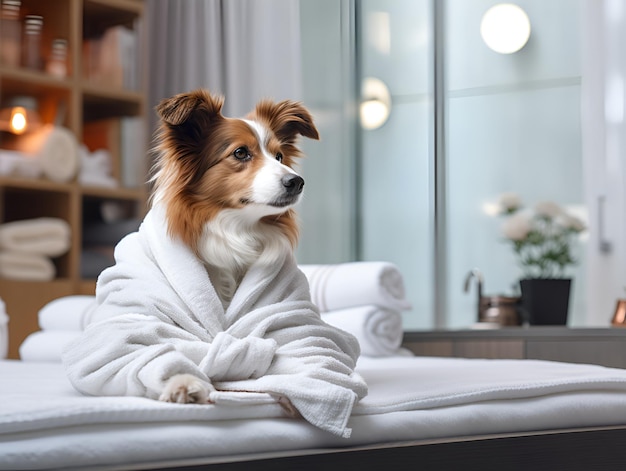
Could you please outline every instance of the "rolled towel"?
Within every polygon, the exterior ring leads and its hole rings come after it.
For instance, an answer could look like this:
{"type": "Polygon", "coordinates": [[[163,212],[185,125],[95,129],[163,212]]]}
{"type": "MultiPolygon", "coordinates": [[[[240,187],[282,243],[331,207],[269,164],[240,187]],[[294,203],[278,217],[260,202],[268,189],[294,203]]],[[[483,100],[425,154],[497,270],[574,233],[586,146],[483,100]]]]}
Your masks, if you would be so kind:
{"type": "Polygon", "coordinates": [[[50,281],[55,277],[56,271],[55,267],[51,260],[44,256],[35,254],[31,254],[20,252],[4,251],[0,251],[0,277],[18,280],[29,281],[50,281]]]}
{"type": "Polygon", "coordinates": [[[38,319],[40,328],[45,331],[82,331],[89,322],[91,314],[96,306],[95,296],[89,295],[71,295],[58,298],[48,303],[41,308],[38,314],[38,319]]]}
{"type": "Polygon", "coordinates": [[[81,332],[75,331],[62,331],[38,331],[31,334],[23,341],[19,348],[20,360],[28,362],[50,362],[61,363],[61,353],[67,344],[74,340],[81,335],[81,332]]]}
{"type": "Polygon", "coordinates": [[[35,132],[23,135],[18,144],[18,151],[25,152],[31,154],[36,158],[45,177],[56,182],[67,182],[71,180],[76,176],[79,166],[79,158],[78,145],[73,133],[67,129],[59,126],[50,125],[46,125],[35,132]]]}
{"type": "Polygon", "coordinates": [[[388,262],[353,262],[331,265],[300,265],[299,267],[308,279],[312,300],[322,312],[364,305],[374,305],[382,308],[400,311],[408,310],[412,307],[405,297],[403,278],[397,267],[393,264],[388,262]]]}
{"type": "Polygon", "coordinates": [[[397,311],[382,309],[376,306],[370,305],[350,308],[323,313],[321,317],[326,323],[343,330],[355,336],[359,342],[362,355],[376,357],[404,354],[400,348],[403,338],[402,315],[397,311]]]}
{"type": "Polygon", "coordinates": [[[70,225],[65,221],[59,218],[43,217],[32,219],[14,221],[0,225],[0,248],[9,251],[18,251],[23,253],[44,255],[52,257],[58,256],[67,252],[70,247],[70,225]]]}

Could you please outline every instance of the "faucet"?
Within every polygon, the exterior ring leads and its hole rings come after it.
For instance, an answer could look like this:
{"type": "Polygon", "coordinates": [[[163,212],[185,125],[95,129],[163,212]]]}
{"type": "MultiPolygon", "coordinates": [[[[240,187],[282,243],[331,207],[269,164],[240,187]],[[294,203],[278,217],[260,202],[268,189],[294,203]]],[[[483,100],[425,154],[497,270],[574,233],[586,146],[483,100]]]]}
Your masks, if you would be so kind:
{"type": "Polygon", "coordinates": [[[470,283],[473,278],[475,278],[477,282],[477,317],[477,321],[480,321],[482,312],[482,287],[484,280],[482,273],[476,268],[469,272],[466,276],[464,284],[464,292],[468,292],[470,287],[470,283]]]}

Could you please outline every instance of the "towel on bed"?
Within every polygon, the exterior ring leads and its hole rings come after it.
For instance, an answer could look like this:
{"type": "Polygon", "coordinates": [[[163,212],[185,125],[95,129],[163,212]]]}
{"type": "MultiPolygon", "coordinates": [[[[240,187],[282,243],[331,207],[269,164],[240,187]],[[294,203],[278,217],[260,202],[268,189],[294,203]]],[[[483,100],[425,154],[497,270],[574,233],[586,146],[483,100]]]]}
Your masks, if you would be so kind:
{"type": "Polygon", "coordinates": [[[49,281],[53,279],[56,273],[55,267],[51,260],[44,256],[40,255],[20,252],[4,251],[0,251],[0,277],[18,280],[31,281],[49,281]]]}
{"type": "MultiPolygon", "coordinates": [[[[25,361],[61,362],[61,352],[65,344],[76,338],[89,322],[97,305],[95,296],[85,295],[69,295],[51,301],[42,307],[38,314],[40,330],[28,336],[20,347],[20,359],[25,361]]],[[[327,312],[320,315],[323,321],[356,337],[360,345],[361,355],[375,357],[411,354],[408,350],[400,348],[403,338],[403,330],[401,313],[372,306],[359,306],[352,308],[327,312]]]]}
{"type": "Polygon", "coordinates": [[[403,338],[403,328],[401,314],[396,311],[380,308],[373,305],[349,308],[322,313],[322,319],[329,324],[339,328],[354,335],[358,339],[361,349],[361,355],[376,357],[394,355],[404,352],[400,348],[403,338]]]}
{"type": "Polygon", "coordinates": [[[53,331],[39,331],[29,334],[19,347],[20,359],[25,362],[36,362],[59,363],[61,358],[61,353],[64,347],[72,341],[76,340],[80,335],[80,331],[51,330],[53,331]]]}
{"type": "Polygon", "coordinates": [[[98,279],[96,296],[99,305],[94,312],[93,321],[78,339],[64,350],[63,359],[69,379],[80,392],[95,395],[128,395],[158,397],[166,381],[174,374],[189,373],[211,382],[218,391],[209,397],[217,403],[228,398],[226,391],[264,392],[287,398],[306,420],[322,429],[346,437],[351,434],[346,425],[356,401],[367,394],[367,386],[354,369],[359,353],[358,343],[354,337],[323,322],[311,301],[305,276],[299,270],[291,253],[285,253],[283,261],[264,261],[263,256],[246,273],[228,308],[224,309],[202,263],[183,243],[168,236],[163,208],[157,205],[148,214],[138,232],[126,236],[115,249],[116,265],[104,271],[98,279]]]}
{"type": "Polygon", "coordinates": [[[382,262],[355,262],[330,265],[303,265],[299,267],[308,279],[313,303],[317,305],[320,311],[324,312],[364,305],[372,305],[391,310],[402,311],[410,309],[411,305],[405,298],[405,292],[402,275],[393,263],[382,262]]]}
{"type": "Polygon", "coordinates": [[[92,295],[68,295],[56,299],[49,302],[40,309],[38,313],[38,320],[39,326],[43,331],[50,330],[57,331],[61,330],[70,331],[82,331],[89,322],[96,306],[96,298],[92,295]]]}
{"type": "Polygon", "coordinates": [[[61,255],[68,251],[70,247],[70,228],[67,222],[59,218],[44,217],[40,218],[30,219],[10,222],[0,225],[0,248],[9,251],[25,252],[29,254],[36,254],[54,257],[61,255]]]}

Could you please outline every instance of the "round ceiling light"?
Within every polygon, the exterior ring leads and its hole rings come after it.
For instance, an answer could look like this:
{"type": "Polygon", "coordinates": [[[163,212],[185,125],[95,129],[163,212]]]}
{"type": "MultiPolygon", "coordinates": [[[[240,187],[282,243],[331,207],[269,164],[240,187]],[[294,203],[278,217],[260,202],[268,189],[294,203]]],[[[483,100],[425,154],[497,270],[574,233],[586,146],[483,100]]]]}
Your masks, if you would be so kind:
{"type": "Polygon", "coordinates": [[[527,15],[522,8],[514,4],[496,4],[484,13],[480,28],[481,35],[487,46],[498,53],[509,54],[516,52],[523,48],[527,42],[530,36],[531,27],[529,19],[527,15]]]}

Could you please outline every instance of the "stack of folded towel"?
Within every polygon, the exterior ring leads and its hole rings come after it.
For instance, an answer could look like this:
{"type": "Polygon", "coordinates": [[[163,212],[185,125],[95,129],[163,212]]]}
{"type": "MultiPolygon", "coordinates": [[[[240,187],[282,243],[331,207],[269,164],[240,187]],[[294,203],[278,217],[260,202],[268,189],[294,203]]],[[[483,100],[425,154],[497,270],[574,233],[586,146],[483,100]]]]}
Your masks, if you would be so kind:
{"type": "Polygon", "coordinates": [[[67,252],[70,247],[70,228],[68,223],[61,219],[44,217],[33,219],[14,221],[0,225],[0,277],[28,281],[48,281],[54,278],[56,274],[55,266],[51,259],[67,252]]]}
{"type": "MultiPolygon", "coordinates": [[[[359,340],[362,355],[375,357],[410,354],[401,347],[403,335],[401,312],[412,308],[405,298],[403,278],[395,265],[385,262],[356,262],[332,265],[303,265],[299,267],[308,278],[312,300],[319,308],[324,321],[352,334],[359,340]]],[[[62,348],[70,341],[77,337],[89,322],[95,303],[95,296],[76,295],[59,298],[45,305],[39,312],[39,325],[41,330],[28,336],[20,347],[20,356],[23,361],[45,361],[60,362],[62,348]]]]}
{"type": "Polygon", "coordinates": [[[20,358],[24,361],[61,362],[61,353],[66,344],[79,336],[84,328],[90,321],[90,314],[96,306],[95,296],[81,295],[73,295],[59,298],[48,303],[38,313],[39,326],[41,330],[29,335],[19,347],[20,358]]]}
{"type": "Polygon", "coordinates": [[[400,348],[403,337],[403,329],[401,312],[411,309],[411,304],[406,300],[402,274],[394,264],[387,262],[354,262],[332,265],[299,265],[309,282],[312,300],[318,307],[325,322],[353,334],[359,340],[362,355],[375,357],[409,353],[400,348]]]}

